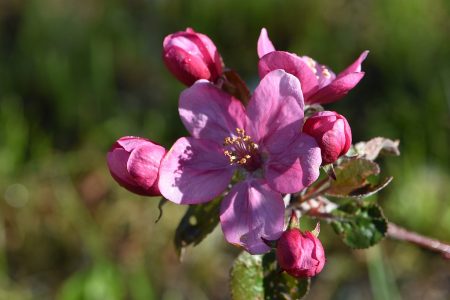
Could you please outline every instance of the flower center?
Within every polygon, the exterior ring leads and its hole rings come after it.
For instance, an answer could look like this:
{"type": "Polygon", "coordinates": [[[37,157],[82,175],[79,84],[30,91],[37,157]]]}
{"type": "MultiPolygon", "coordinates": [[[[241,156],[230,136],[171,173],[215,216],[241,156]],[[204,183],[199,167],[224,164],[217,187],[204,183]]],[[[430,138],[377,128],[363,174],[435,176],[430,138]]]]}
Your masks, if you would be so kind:
{"type": "Polygon", "coordinates": [[[245,134],[245,130],[240,128],[236,128],[237,135],[232,137],[226,137],[224,140],[224,154],[229,158],[230,164],[234,165],[238,165],[243,167],[249,171],[254,171],[259,168],[261,163],[261,159],[257,144],[253,142],[250,136],[245,134]]]}
{"type": "Polygon", "coordinates": [[[329,70],[326,66],[318,64],[316,61],[311,58],[304,56],[303,58],[306,63],[311,70],[312,70],[316,77],[318,81],[319,88],[321,88],[331,83],[335,78],[335,74],[329,70]]]}

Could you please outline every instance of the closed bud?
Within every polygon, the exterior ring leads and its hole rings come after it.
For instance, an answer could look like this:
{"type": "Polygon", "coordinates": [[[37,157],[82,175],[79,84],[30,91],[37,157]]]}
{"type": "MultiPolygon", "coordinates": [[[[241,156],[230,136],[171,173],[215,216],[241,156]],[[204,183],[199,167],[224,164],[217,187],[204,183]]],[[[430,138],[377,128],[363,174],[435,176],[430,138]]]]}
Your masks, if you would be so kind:
{"type": "Polygon", "coordinates": [[[203,34],[195,32],[192,28],[187,28],[186,31],[182,31],[171,34],[165,37],[163,44],[163,58],[167,67],[174,76],[183,83],[189,86],[199,79],[205,79],[214,82],[221,76],[223,67],[222,59],[216,47],[209,37],[203,34]]]}
{"type": "Polygon", "coordinates": [[[324,266],[325,262],[325,255],[323,247],[319,239],[309,231],[303,232],[296,228],[291,229],[287,229],[281,236],[277,242],[276,255],[278,263],[281,269],[294,277],[312,277],[320,273],[324,266]]]}
{"type": "Polygon", "coordinates": [[[161,195],[158,186],[158,175],[160,163],[166,152],[165,148],[146,139],[137,137],[128,136],[121,138],[114,143],[107,155],[107,161],[110,172],[112,176],[121,186],[134,193],[146,196],[157,196],[161,195]]]}
{"type": "Polygon", "coordinates": [[[341,115],[335,112],[329,111],[323,111],[315,114],[307,119],[303,127],[303,132],[315,138],[321,150],[322,158],[322,165],[333,163],[341,156],[347,153],[352,143],[352,136],[350,127],[346,119],[341,115]]]}

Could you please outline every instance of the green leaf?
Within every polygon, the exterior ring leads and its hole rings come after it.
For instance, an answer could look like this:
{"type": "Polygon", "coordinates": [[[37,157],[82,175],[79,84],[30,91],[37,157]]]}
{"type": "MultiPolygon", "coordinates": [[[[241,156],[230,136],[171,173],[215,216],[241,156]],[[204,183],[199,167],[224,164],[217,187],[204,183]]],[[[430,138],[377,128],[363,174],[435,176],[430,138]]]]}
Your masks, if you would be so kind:
{"type": "Polygon", "coordinates": [[[232,299],[237,300],[257,299],[274,300],[280,300],[301,299],[309,291],[310,280],[306,278],[297,279],[278,269],[274,252],[268,253],[263,256],[259,255],[251,255],[246,252],[242,252],[235,261],[231,270],[231,289],[232,299]]]}
{"type": "Polygon", "coordinates": [[[310,278],[295,278],[284,272],[283,273],[277,268],[276,257],[274,252],[271,252],[264,255],[262,259],[264,276],[263,282],[264,288],[264,299],[269,300],[294,300],[303,298],[308,293],[310,284],[310,278]]]}
{"type": "Polygon", "coordinates": [[[358,156],[363,157],[369,160],[374,160],[381,154],[386,154],[390,155],[399,156],[400,155],[399,146],[399,140],[392,140],[385,138],[381,137],[377,137],[365,142],[360,142],[355,145],[354,149],[358,156]]]}
{"type": "Polygon", "coordinates": [[[231,295],[233,300],[249,300],[247,299],[263,300],[264,298],[263,274],[262,257],[261,255],[252,255],[244,251],[237,258],[233,264],[230,274],[230,281],[231,295]]]}
{"type": "Polygon", "coordinates": [[[380,183],[376,184],[369,183],[355,190],[354,190],[348,195],[346,197],[354,198],[358,199],[368,197],[378,192],[384,188],[392,181],[393,177],[391,176],[392,177],[387,177],[383,179],[380,183]]]}
{"type": "Polygon", "coordinates": [[[217,198],[207,203],[195,205],[190,205],[180,222],[176,230],[174,242],[179,257],[181,258],[185,248],[191,244],[196,245],[200,243],[208,234],[212,232],[219,222],[220,198],[217,198]]]}
{"type": "Polygon", "coordinates": [[[352,194],[359,189],[369,184],[368,178],[374,175],[378,175],[380,171],[378,164],[369,160],[363,159],[353,159],[342,162],[343,163],[335,168],[336,180],[330,182],[330,187],[325,194],[339,197],[345,197],[352,194]]]}
{"type": "Polygon", "coordinates": [[[375,204],[362,204],[355,201],[342,205],[333,212],[334,220],[331,224],[336,233],[340,235],[344,243],[348,245],[349,247],[357,249],[367,248],[376,244],[385,236],[387,229],[387,221],[383,215],[381,208],[375,204]]]}

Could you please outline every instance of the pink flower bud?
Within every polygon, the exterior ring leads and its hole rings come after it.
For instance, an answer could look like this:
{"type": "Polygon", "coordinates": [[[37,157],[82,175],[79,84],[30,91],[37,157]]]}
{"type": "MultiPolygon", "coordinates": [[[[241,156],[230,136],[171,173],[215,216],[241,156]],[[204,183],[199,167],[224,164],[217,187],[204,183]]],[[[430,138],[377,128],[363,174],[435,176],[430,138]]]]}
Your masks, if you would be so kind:
{"type": "Polygon", "coordinates": [[[324,266],[325,262],[325,255],[323,247],[319,239],[310,232],[308,231],[302,232],[297,228],[293,228],[285,231],[277,242],[276,255],[279,266],[290,275],[296,277],[312,277],[320,273],[324,266]]]}
{"type": "Polygon", "coordinates": [[[351,145],[352,141],[351,129],[346,119],[341,115],[335,112],[329,111],[323,111],[315,114],[307,119],[303,127],[303,132],[310,135],[315,138],[316,141],[321,149],[322,159],[322,163],[323,165],[335,162],[339,157],[347,153],[351,145]]]}
{"type": "Polygon", "coordinates": [[[167,67],[175,77],[183,83],[189,86],[199,79],[205,79],[214,82],[222,73],[222,59],[214,44],[208,36],[195,32],[192,28],[187,28],[186,31],[182,31],[166,36],[163,43],[163,58],[167,67]]]}
{"type": "Polygon", "coordinates": [[[137,194],[147,196],[156,196],[161,195],[158,186],[158,174],[160,163],[166,152],[165,148],[146,139],[138,137],[133,137],[129,136],[121,138],[114,143],[107,155],[107,161],[110,172],[113,178],[123,187],[137,194]]]}

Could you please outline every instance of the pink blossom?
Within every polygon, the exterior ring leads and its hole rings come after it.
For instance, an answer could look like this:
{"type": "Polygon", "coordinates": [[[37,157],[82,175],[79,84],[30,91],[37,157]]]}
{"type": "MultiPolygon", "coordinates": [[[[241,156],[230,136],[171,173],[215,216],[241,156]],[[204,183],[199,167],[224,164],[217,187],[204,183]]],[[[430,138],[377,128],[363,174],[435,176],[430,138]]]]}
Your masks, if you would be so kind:
{"type": "Polygon", "coordinates": [[[179,112],[185,126],[192,136],[178,139],[161,162],[159,188],[164,197],[178,204],[195,204],[207,202],[218,196],[223,195],[229,185],[234,174],[239,180],[225,196],[221,203],[220,222],[227,242],[243,247],[252,254],[265,252],[270,249],[260,238],[272,240],[280,236],[283,229],[285,207],[282,198],[282,194],[298,192],[315,181],[318,176],[321,162],[320,149],[313,138],[300,132],[303,121],[303,98],[300,84],[297,78],[281,70],[275,70],[263,78],[254,93],[247,107],[230,95],[220,90],[210,82],[198,81],[180,95],[179,112]]]}
{"type": "Polygon", "coordinates": [[[165,148],[146,139],[138,137],[127,136],[121,138],[114,143],[107,155],[107,161],[110,172],[113,178],[123,187],[130,191],[140,195],[151,196],[157,196],[161,195],[158,186],[158,172],[161,161],[166,152],[165,148]]]}
{"type": "Polygon", "coordinates": [[[327,164],[335,162],[339,157],[347,153],[352,143],[352,135],[350,127],[344,116],[332,111],[322,111],[315,114],[307,119],[303,127],[303,132],[304,132],[315,138],[316,141],[321,149],[322,159],[322,164],[327,164]]]}
{"type": "Polygon", "coordinates": [[[318,238],[309,231],[303,232],[297,228],[293,228],[285,231],[277,242],[276,253],[277,260],[280,268],[289,274],[295,277],[312,277],[321,272],[325,264],[325,254],[322,244],[318,238]]]}
{"type": "Polygon", "coordinates": [[[283,51],[276,51],[267,35],[267,31],[263,27],[258,42],[258,53],[260,60],[258,65],[259,73],[261,78],[271,71],[277,69],[282,69],[294,75],[300,80],[306,104],[325,104],[337,101],[347,94],[350,90],[354,88],[363,77],[365,73],[361,71],[361,65],[367,56],[369,51],[365,51],[360,55],[356,61],[336,76],[327,66],[320,64],[313,59],[307,56],[300,57],[295,54],[283,51]]]}
{"type": "Polygon", "coordinates": [[[195,32],[192,28],[187,28],[186,31],[182,31],[171,34],[165,37],[163,44],[163,59],[167,67],[178,80],[189,86],[199,79],[205,79],[214,82],[222,73],[222,59],[214,44],[208,36],[195,32]]]}

